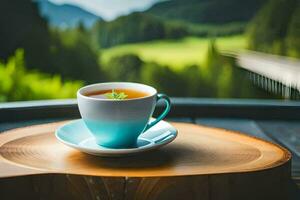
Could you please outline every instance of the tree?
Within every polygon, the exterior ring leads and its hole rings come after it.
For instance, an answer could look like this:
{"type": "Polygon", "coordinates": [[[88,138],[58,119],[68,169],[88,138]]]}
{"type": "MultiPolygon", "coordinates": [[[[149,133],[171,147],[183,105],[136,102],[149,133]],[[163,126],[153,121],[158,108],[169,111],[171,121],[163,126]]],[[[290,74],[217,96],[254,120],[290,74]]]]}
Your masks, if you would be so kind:
{"type": "Polygon", "coordinates": [[[61,77],[58,75],[51,75],[42,73],[35,71],[34,72],[30,71],[26,68],[26,64],[24,58],[24,51],[21,49],[17,49],[15,54],[9,57],[6,62],[0,62],[0,101],[10,101],[29,100],[42,99],[65,98],[74,98],[76,95],[76,91],[81,87],[83,83],[79,81],[74,81],[70,82],[66,81],[62,81],[61,77]]]}
{"type": "Polygon", "coordinates": [[[140,13],[133,13],[127,16],[122,16],[111,22],[97,22],[93,29],[93,33],[97,35],[96,40],[100,45],[102,47],[109,47],[120,44],[125,43],[131,43],[151,40],[164,38],[164,25],[163,21],[151,16],[140,13]]]}
{"type": "Polygon", "coordinates": [[[104,81],[98,62],[98,52],[92,47],[89,35],[84,28],[80,26],[71,30],[61,31],[57,30],[55,31],[49,30],[47,23],[39,14],[36,3],[31,0],[2,0],[0,3],[0,42],[1,46],[0,51],[0,59],[6,60],[16,49],[21,48],[25,50],[25,60],[29,68],[52,74],[56,74],[60,73],[64,79],[80,79],[89,82],[95,82],[104,81]]]}
{"type": "Polygon", "coordinates": [[[293,14],[291,21],[289,25],[288,30],[286,41],[287,45],[288,53],[287,53],[289,56],[296,57],[300,58],[300,3],[298,3],[296,8],[293,14]]]}
{"type": "Polygon", "coordinates": [[[290,27],[293,14],[297,12],[296,7],[300,5],[298,0],[270,0],[259,12],[249,26],[248,30],[249,40],[249,45],[250,49],[272,53],[280,54],[284,55],[287,54],[285,39],[287,36],[288,30],[294,29],[290,27]]]}
{"type": "Polygon", "coordinates": [[[109,63],[103,68],[107,68],[107,73],[112,81],[132,81],[136,82],[140,81],[140,75],[143,63],[143,62],[137,55],[131,54],[127,54],[125,55],[117,56],[110,59],[109,63]]]}
{"type": "Polygon", "coordinates": [[[1,46],[0,51],[0,58],[5,59],[12,55],[17,48],[22,48],[26,51],[26,56],[25,58],[29,66],[36,67],[48,65],[47,61],[48,61],[49,50],[48,48],[50,39],[50,35],[48,31],[47,24],[45,20],[39,16],[37,5],[30,0],[0,0],[0,42],[1,46]]]}
{"type": "Polygon", "coordinates": [[[94,82],[100,82],[105,80],[105,76],[102,71],[99,64],[97,51],[94,50],[91,45],[91,41],[89,41],[89,37],[87,32],[79,27],[80,28],[61,31],[62,30],[52,30],[52,40],[50,48],[50,54],[51,58],[50,62],[52,67],[47,69],[42,70],[51,73],[60,73],[64,78],[75,79],[83,80],[89,83],[94,82]]]}

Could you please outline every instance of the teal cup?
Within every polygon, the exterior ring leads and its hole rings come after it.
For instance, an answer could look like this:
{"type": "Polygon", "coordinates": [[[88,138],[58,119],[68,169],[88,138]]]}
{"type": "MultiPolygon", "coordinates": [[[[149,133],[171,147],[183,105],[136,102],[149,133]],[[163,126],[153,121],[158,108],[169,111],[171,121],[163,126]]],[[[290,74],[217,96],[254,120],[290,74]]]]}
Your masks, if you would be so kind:
{"type": "Polygon", "coordinates": [[[158,94],[155,88],[143,84],[126,82],[109,82],[107,83],[100,83],[86,86],[78,90],[77,95],[78,107],[83,121],[94,137],[98,145],[110,148],[130,148],[135,146],[139,135],[146,131],[164,118],[170,110],[171,105],[170,100],[165,94],[158,94]],[[90,96],[85,95],[87,94],[102,90],[111,90],[114,89],[128,89],[140,91],[148,95],[138,98],[118,100],[97,98],[90,96]],[[150,120],[151,118],[157,103],[157,102],[161,100],[167,104],[164,110],[155,120],[150,120]]]}

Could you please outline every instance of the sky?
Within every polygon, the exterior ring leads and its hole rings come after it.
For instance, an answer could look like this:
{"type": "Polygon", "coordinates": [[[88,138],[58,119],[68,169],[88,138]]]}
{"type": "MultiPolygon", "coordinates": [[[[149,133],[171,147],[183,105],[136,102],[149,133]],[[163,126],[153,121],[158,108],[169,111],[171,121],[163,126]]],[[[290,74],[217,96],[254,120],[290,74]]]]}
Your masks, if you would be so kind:
{"type": "Polygon", "coordinates": [[[72,4],[82,8],[96,15],[100,16],[106,20],[112,20],[119,16],[128,14],[131,12],[136,11],[140,11],[145,10],[153,5],[154,3],[160,1],[158,0],[48,0],[50,1],[57,4],[72,4]]]}

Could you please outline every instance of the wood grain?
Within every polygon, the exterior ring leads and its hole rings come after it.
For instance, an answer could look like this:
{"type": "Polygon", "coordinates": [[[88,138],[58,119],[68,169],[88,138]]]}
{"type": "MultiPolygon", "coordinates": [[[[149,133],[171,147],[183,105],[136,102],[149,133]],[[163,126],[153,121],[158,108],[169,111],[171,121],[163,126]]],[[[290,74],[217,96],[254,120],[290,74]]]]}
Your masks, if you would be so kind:
{"type": "Polygon", "coordinates": [[[15,129],[0,134],[0,184],[0,195],[9,199],[14,199],[10,191],[18,190],[23,185],[27,186],[23,196],[34,195],[32,199],[41,198],[44,194],[44,199],[176,199],[269,199],[280,199],[288,197],[288,190],[287,185],[290,178],[290,153],[280,146],[238,133],[221,129],[183,123],[173,123],[180,133],[174,142],[158,150],[140,155],[120,158],[101,158],[85,154],[61,144],[54,136],[55,129],[66,122],[61,122],[15,129]],[[47,195],[50,191],[51,195],[47,195]]]}

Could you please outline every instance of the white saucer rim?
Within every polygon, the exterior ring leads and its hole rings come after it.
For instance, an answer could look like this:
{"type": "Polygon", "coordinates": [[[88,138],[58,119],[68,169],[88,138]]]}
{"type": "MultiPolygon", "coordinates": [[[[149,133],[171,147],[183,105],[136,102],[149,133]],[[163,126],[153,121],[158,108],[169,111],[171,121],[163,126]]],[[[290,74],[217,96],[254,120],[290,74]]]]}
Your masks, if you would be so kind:
{"type": "Polygon", "coordinates": [[[127,148],[119,149],[101,149],[97,150],[93,148],[84,147],[77,144],[72,143],[62,139],[59,135],[59,130],[68,125],[69,127],[72,123],[73,124],[77,123],[83,120],[81,119],[77,119],[66,123],[58,127],[55,132],[55,137],[62,143],[70,147],[89,154],[96,155],[116,155],[133,154],[143,152],[150,150],[159,148],[170,143],[175,140],[178,134],[178,130],[168,122],[163,120],[162,119],[159,123],[163,122],[173,129],[172,132],[173,137],[170,138],[162,142],[153,144],[154,145],[146,145],[142,147],[138,148],[131,148],[125,149],[127,148]]]}

